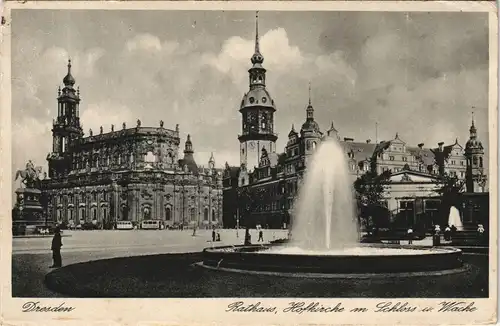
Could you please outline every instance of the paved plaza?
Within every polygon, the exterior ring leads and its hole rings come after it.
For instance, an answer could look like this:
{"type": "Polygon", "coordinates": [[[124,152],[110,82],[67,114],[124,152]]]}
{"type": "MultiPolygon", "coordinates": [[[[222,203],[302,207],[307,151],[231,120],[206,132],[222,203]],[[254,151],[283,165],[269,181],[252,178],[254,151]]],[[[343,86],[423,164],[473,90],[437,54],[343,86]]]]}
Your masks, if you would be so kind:
{"type": "MultiPolygon", "coordinates": [[[[193,230],[141,230],[119,231],[98,230],[94,231],[69,231],[65,230],[62,237],[63,246],[61,251],[63,259],[63,266],[83,262],[120,257],[177,253],[198,252],[207,247],[212,246],[210,230],[196,230],[196,236],[192,236],[193,230]]],[[[52,237],[33,237],[31,238],[14,238],[12,249],[12,282],[13,296],[27,296],[37,297],[58,296],[58,294],[47,289],[44,283],[44,276],[52,270],[48,267],[52,264],[50,245],[52,237]]],[[[213,243],[214,246],[233,245],[243,244],[245,229],[240,229],[237,236],[236,230],[220,230],[221,241],[213,243]]],[[[265,243],[280,238],[284,238],[287,234],[287,230],[263,230],[265,243]]],[[[251,229],[252,241],[256,242],[258,238],[258,231],[251,229]]]]}

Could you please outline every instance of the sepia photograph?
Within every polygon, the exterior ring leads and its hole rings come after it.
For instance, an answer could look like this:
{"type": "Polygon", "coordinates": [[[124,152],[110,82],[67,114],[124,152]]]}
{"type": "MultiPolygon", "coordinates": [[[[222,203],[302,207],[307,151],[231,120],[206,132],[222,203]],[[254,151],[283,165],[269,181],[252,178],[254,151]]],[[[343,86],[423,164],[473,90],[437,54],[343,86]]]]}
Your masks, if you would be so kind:
{"type": "MultiPolygon", "coordinates": [[[[473,313],[480,309],[480,300],[496,299],[496,252],[497,58],[492,7],[475,11],[403,10],[398,11],[270,8],[249,2],[244,8],[195,7],[172,9],[77,7],[24,8],[19,4],[8,11],[7,27],[10,40],[10,106],[2,109],[2,120],[8,114],[9,151],[2,165],[9,174],[2,173],[5,218],[2,233],[12,251],[2,251],[2,269],[10,272],[3,295],[19,301],[18,312],[70,313],[78,310],[77,298],[193,299],[226,298],[212,315],[238,313],[311,314],[341,312],[351,299],[377,299],[373,312],[426,312],[473,313]],[[433,308],[420,308],[409,299],[439,299],[433,308]]],[[[484,321],[494,314],[492,310],[483,310],[484,321]]]]}

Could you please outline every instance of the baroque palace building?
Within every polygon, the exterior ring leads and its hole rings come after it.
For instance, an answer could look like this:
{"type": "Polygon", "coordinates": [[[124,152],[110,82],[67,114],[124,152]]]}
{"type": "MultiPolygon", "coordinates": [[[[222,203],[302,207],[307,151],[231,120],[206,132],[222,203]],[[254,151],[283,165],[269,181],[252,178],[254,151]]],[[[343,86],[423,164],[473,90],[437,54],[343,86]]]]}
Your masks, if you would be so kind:
{"type": "Polygon", "coordinates": [[[121,220],[127,220],[139,223],[143,220],[157,219],[169,226],[197,227],[221,225],[222,219],[222,179],[221,170],[216,169],[213,153],[208,163],[208,168],[199,167],[195,162],[193,145],[189,135],[184,144],[184,155],[180,159],[178,154],[180,141],[178,124],[173,130],[164,127],[164,122],[160,121],[158,127],[144,127],[138,119],[136,126],[128,127],[124,122],[120,130],[111,125],[111,131],[105,132],[101,126],[97,134],[89,130],[89,134],[85,136],[82,130],[79,114],[81,99],[79,89],[74,88],[75,80],[71,73],[71,61],[69,61],[67,75],[63,78],[64,87],[58,91],[58,116],[53,122],[53,143],[52,150],[47,157],[49,174],[41,182],[42,191],[47,199],[46,212],[49,219],[62,223],[72,221],[77,224],[93,221],[105,226],[121,220]]]}
{"type": "MultiPolygon", "coordinates": [[[[435,186],[441,174],[448,173],[466,181],[466,193],[484,193],[486,184],[484,153],[483,145],[477,138],[477,130],[472,119],[469,138],[464,148],[457,140],[452,144],[446,145],[442,141],[432,148],[424,147],[423,143],[413,146],[407,143],[396,133],[394,139],[383,143],[389,145],[381,147],[382,142],[367,140],[359,143],[348,137],[342,138],[332,122],[325,134],[315,120],[309,86],[309,100],[305,110],[305,120],[297,131],[292,124],[283,153],[275,151],[278,137],[273,128],[276,105],[266,87],[266,70],[263,66],[264,58],[259,48],[258,21],[257,17],[256,28],[255,53],[251,57],[252,66],[249,70],[249,90],[243,97],[239,108],[242,118],[242,131],[238,138],[240,145],[240,166],[230,166],[226,163],[223,175],[224,199],[224,223],[227,227],[260,225],[274,228],[289,225],[294,201],[309,160],[316,147],[324,138],[331,137],[336,138],[344,149],[345,155],[353,182],[361,175],[369,170],[369,159],[376,157],[378,174],[384,171],[392,172],[385,196],[385,205],[390,213],[390,220],[401,225],[411,225],[423,223],[426,228],[434,222],[440,202],[435,186]]],[[[472,199],[460,209],[464,222],[472,222],[479,208],[477,199],[472,199]]]]}

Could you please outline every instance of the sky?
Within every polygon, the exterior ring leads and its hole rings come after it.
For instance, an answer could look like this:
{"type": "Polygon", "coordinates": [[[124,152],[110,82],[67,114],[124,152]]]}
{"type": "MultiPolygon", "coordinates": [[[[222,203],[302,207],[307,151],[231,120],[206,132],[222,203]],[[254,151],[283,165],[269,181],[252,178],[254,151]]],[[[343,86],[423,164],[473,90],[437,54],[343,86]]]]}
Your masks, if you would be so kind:
{"type": "MultiPolygon", "coordinates": [[[[218,167],[239,164],[238,137],[241,126],[239,104],[248,87],[248,71],[254,50],[255,28],[255,11],[166,11],[56,10],[12,10],[12,170],[23,169],[28,159],[46,168],[46,157],[52,146],[51,133],[52,121],[57,115],[57,88],[66,74],[68,57],[73,61],[72,73],[81,92],[80,116],[86,136],[90,127],[96,133],[100,125],[108,132],[112,123],[119,129],[124,121],[131,128],[139,118],[144,126],[158,126],[163,119],[166,128],[174,129],[176,124],[180,125],[182,151],[187,134],[191,134],[197,164],[206,165],[212,151],[218,167]]],[[[358,141],[375,140],[378,121],[378,140],[393,139],[396,133],[411,147],[423,142],[426,147],[437,147],[437,142],[454,143],[456,138],[463,146],[467,140],[473,110],[479,137],[488,148],[488,18],[486,13],[290,12],[259,12],[260,43],[267,75],[267,87],[277,106],[274,129],[279,135],[277,147],[283,151],[292,122],[297,129],[305,121],[309,82],[315,117],[324,132],[333,122],[341,137],[350,137],[358,141]]]]}

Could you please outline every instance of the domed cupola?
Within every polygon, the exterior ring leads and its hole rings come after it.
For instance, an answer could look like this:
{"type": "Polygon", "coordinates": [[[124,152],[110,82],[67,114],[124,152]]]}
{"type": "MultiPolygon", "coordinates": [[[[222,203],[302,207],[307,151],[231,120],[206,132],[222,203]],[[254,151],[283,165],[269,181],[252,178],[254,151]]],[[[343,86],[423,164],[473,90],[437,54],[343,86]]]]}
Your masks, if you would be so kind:
{"type": "Polygon", "coordinates": [[[256,88],[252,89],[243,96],[240,109],[242,108],[249,107],[258,106],[270,108],[275,110],[275,103],[267,89],[263,88],[256,88]]]}
{"type": "Polygon", "coordinates": [[[309,83],[309,100],[308,105],[306,109],[306,120],[303,124],[301,128],[301,134],[308,132],[319,133],[321,133],[320,130],[319,126],[315,120],[314,119],[314,109],[311,102],[311,87],[309,83]]]}
{"type": "Polygon", "coordinates": [[[473,149],[482,150],[483,148],[482,142],[477,138],[477,129],[475,126],[474,122],[474,118],[472,118],[472,123],[470,129],[469,128],[470,135],[469,139],[466,143],[466,149],[473,150],[473,149]]]}
{"type": "Polygon", "coordinates": [[[179,160],[179,164],[182,169],[186,171],[188,171],[194,174],[198,174],[198,167],[195,161],[194,156],[194,152],[192,143],[190,135],[188,133],[187,138],[187,139],[185,143],[184,156],[184,158],[179,160]]]}
{"type": "Polygon", "coordinates": [[[68,60],[68,66],[67,64],[68,70],[67,74],[63,79],[63,84],[67,87],[68,87],[72,88],[74,85],[76,81],[75,80],[71,73],[71,69],[72,65],[71,64],[71,60],[68,60]]]}

